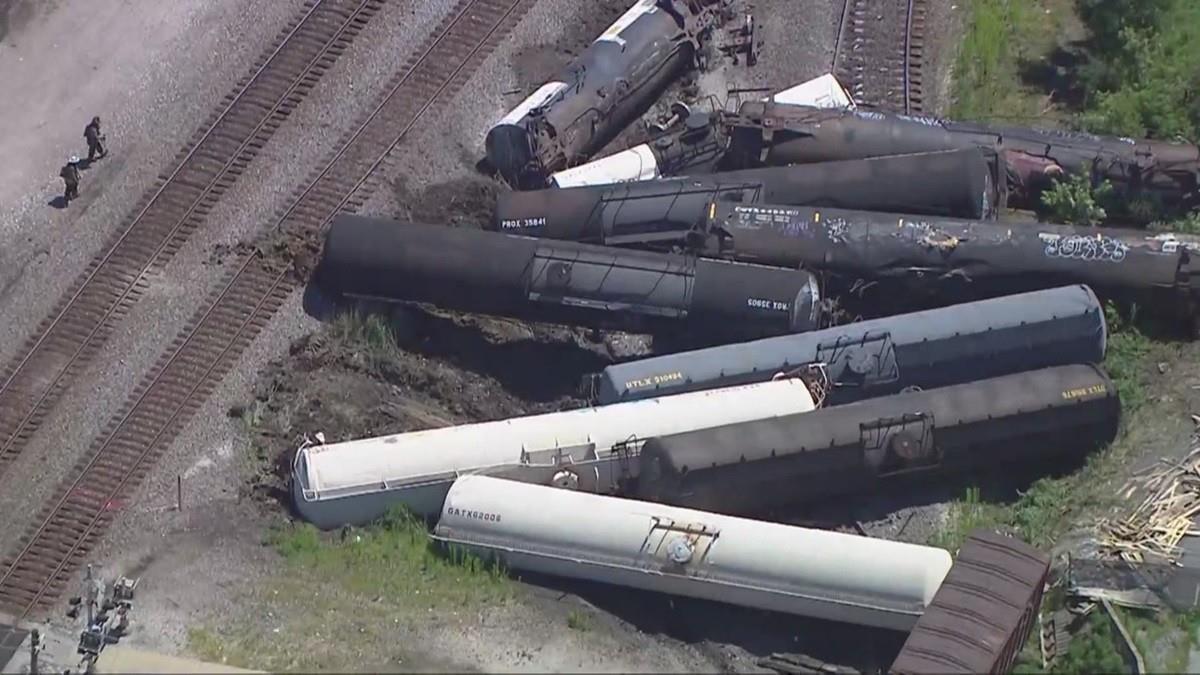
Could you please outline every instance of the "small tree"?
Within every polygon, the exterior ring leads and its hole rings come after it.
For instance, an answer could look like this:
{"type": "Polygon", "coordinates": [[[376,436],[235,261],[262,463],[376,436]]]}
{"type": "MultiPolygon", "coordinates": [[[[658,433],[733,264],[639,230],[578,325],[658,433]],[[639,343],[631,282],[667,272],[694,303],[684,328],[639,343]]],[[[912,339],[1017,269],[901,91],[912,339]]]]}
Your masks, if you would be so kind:
{"type": "Polygon", "coordinates": [[[1108,216],[1106,210],[1099,204],[1112,194],[1112,186],[1107,180],[1094,188],[1088,176],[1073,174],[1069,178],[1056,180],[1053,186],[1044,192],[1041,197],[1043,216],[1054,222],[1083,226],[1096,226],[1108,216]]]}

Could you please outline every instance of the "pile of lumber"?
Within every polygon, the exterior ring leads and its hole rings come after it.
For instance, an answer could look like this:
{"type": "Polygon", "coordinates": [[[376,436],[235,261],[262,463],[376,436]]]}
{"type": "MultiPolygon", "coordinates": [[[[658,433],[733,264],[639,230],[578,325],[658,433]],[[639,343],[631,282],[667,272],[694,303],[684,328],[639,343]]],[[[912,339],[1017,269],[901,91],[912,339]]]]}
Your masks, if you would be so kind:
{"type": "Polygon", "coordinates": [[[1180,552],[1179,543],[1185,536],[1200,534],[1200,530],[1194,528],[1193,521],[1200,513],[1200,442],[1194,439],[1190,452],[1182,459],[1175,461],[1162,460],[1154,466],[1134,476],[1119,495],[1124,500],[1129,500],[1136,494],[1144,497],[1133,511],[1121,519],[1103,521],[1099,528],[1099,543],[1105,552],[1130,562],[1147,562],[1148,555],[1154,563],[1164,561],[1177,565],[1180,552]]]}

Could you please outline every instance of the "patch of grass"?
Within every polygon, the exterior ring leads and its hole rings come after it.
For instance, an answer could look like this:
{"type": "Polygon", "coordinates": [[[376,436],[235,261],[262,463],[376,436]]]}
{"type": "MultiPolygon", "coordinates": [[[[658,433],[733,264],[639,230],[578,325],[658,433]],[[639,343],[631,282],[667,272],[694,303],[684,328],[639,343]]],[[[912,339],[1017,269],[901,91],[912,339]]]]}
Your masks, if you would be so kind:
{"type": "Polygon", "coordinates": [[[1151,224],[1150,229],[1159,232],[1169,232],[1192,235],[1200,235],[1200,212],[1192,212],[1181,218],[1170,222],[1158,222],[1151,224]]]}
{"type": "Polygon", "coordinates": [[[590,622],[585,614],[578,610],[572,610],[568,615],[567,620],[567,624],[570,629],[585,632],[589,631],[591,627],[590,622]]]}
{"type": "Polygon", "coordinates": [[[1115,673],[1126,672],[1126,666],[1116,646],[1115,640],[1119,639],[1109,621],[1101,610],[1096,610],[1089,617],[1085,628],[1072,639],[1066,652],[1055,661],[1050,672],[1081,673],[1115,673]]]}
{"type": "Polygon", "coordinates": [[[1021,73],[1022,64],[1032,57],[1047,52],[1061,32],[1064,3],[1058,0],[973,0],[965,5],[969,13],[966,32],[960,46],[954,69],[954,102],[950,111],[950,117],[973,120],[1026,119],[1043,114],[1042,95],[1023,84],[1021,73]]]}
{"type": "Polygon", "coordinates": [[[477,603],[502,601],[510,597],[511,587],[505,574],[498,565],[485,563],[478,558],[455,551],[444,554],[436,549],[423,523],[402,509],[392,509],[377,524],[365,529],[349,529],[341,536],[326,536],[307,523],[293,524],[270,533],[268,540],[294,568],[320,578],[334,579],[350,592],[372,597],[383,596],[397,602],[415,602],[424,608],[464,607],[477,603]]]}
{"type": "Polygon", "coordinates": [[[396,663],[411,663],[412,654],[421,652],[400,637],[420,625],[474,614],[480,607],[502,605],[513,597],[514,587],[499,566],[459,552],[440,553],[428,536],[424,524],[405,511],[395,508],[376,524],[366,528],[324,534],[306,523],[281,526],[267,533],[267,542],[285,559],[283,572],[252,592],[250,616],[231,623],[195,628],[189,633],[189,650],[204,659],[274,672],[297,670],[396,670],[396,663]],[[356,653],[360,659],[348,661],[356,653]]]}
{"type": "Polygon", "coordinates": [[[1109,336],[1106,355],[1103,366],[1116,385],[1125,414],[1129,415],[1140,409],[1146,401],[1143,374],[1147,367],[1153,344],[1138,324],[1138,311],[1136,305],[1123,314],[1112,302],[1105,305],[1106,320],[1109,336]]]}
{"type": "Polygon", "coordinates": [[[375,367],[396,357],[399,350],[394,333],[386,318],[378,314],[370,313],[365,314],[355,310],[339,314],[329,327],[329,337],[342,349],[351,351],[356,359],[364,359],[368,367],[375,367]]]}

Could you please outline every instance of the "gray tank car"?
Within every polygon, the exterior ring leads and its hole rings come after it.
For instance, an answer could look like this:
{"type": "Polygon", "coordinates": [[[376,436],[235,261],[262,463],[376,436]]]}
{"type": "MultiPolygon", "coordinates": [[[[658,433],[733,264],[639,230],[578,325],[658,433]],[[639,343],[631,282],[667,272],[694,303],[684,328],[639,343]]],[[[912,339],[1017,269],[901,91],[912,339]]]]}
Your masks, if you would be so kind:
{"type": "Polygon", "coordinates": [[[768,205],[742,205],[714,202],[703,245],[708,253],[744,261],[833,272],[857,279],[890,280],[872,292],[910,298],[926,291],[941,303],[1085,282],[1102,295],[1138,301],[1167,316],[1194,322],[1196,301],[1200,290],[1200,239],[1184,235],[1148,233],[1144,230],[1061,226],[1032,222],[987,222],[871,212],[768,205]]]}
{"type": "Polygon", "coordinates": [[[1148,191],[1161,197],[1165,202],[1193,206],[1200,200],[1200,148],[1194,145],[1101,136],[1068,131],[988,125],[872,111],[833,109],[753,101],[742,104],[736,114],[724,114],[719,122],[720,132],[728,138],[729,150],[722,162],[729,168],[832,161],[887,155],[976,147],[985,148],[1003,160],[1009,184],[1010,204],[1021,209],[1036,206],[1036,197],[1058,173],[1076,173],[1109,180],[1122,192],[1148,191]]]}
{"type": "Polygon", "coordinates": [[[447,309],[598,328],[651,332],[683,328],[722,335],[744,332],[765,335],[807,330],[817,325],[819,302],[817,283],[808,272],[666,254],[535,239],[470,229],[408,223],[340,214],[333,220],[315,276],[318,286],[342,295],[395,301],[428,303],[447,309]]]}
{"type": "Polygon", "coordinates": [[[726,0],[639,0],[550,82],[546,83],[490,129],[485,140],[487,160],[515,189],[544,188],[550,174],[587,160],[645,111],[675,78],[693,63],[714,27],[730,16],[726,0]]]}
{"type": "Polygon", "coordinates": [[[864,490],[896,477],[995,467],[1010,462],[1085,452],[1115,437],[1121,411],[1117,390],[1104,371],[1092,365],[1071,365],[1019,373],[950,387],[897,394],[793,415],[649,439],[642,448],[634,493],[638,499],[732,514],[751,514],[786,505],[864,490]]]}
{"type": "Polygon", "coordinates": [[[848,324],[806,333],[677,353],[611,365],[584,381],[585,389],[599,405],[770,380],[779,374],[795,372],[815,364],[824,364],[829,386],[825,404],[838,404],[896,393],[908,387],[934,388],[1044,367],[1102,361],[1106,351],[1106,325],[1102,305],[1087,285],[1073,285],[848,324]]]}
{"type": "Polygon", "coordinates": [[[686,234],[703,221],[711,201],[746,203],[781,203],[978,218],[993,217],[999,197],[982,154],[974,149],[749,170],[669,179],[500,194],[490,229],[515,234],[611,245],[633,244],[670,247],[682,243],[686,234]]]}

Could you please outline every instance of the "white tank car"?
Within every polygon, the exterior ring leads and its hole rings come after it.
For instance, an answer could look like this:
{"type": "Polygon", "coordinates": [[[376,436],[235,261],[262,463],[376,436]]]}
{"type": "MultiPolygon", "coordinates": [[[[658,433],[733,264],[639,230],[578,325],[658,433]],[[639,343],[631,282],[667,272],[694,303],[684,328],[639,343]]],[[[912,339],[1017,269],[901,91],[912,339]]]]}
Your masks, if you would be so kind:
{"type": "Polygon", "coordinates": [[[801,378],[787,379],[488,422],[440,428],[332,444],[306,445],[297,450],[292,469],[292,497],[299,513],[311,523],[325,529],[372,521],[394,504],[404,504],[421,517],[436,518],[452,480],[464,473],[487,472],[518,480],[596,492],[610,491],[621,477],[635,474],[637,453],[647,437],[812,411],[814,399],[801,378]]]}
{"type": "MultiPolygon", "coordinates": [[[[658,160],[650,144],[640,144],[629,149],[551,174],[550,186],[560,188],[649,180],[659,177],[658,160]]],[[[854,109],[855,103],[833,74],[826,74],[781,91],[767,98],[776,102],[817,107],[842,108],[854,109]]],[[[555,82],[545,85],[502,120],[501,124],[515,124],[531,109],[540,105],[557,92],[560,83],[555,82]]]]}
{"type": "Polygon", "coordinates": [[[952,565],[951,555],[942,549],[734,517],[640,501],[556,489],[480,475],[460,477],[449,491],[433,536],[437,541],[486,557],[496,556],[507,568],[601,582],[817,618],[902,631],[910,629],[928,605],[952,565]]]}
{"type": "Polygon", "coordinates": [[[833,74],[829,73],[779,92],[768,98],[777,103],[811,106],[811,107],[856,109],[856,105],[850,95],[833,74]]]}

